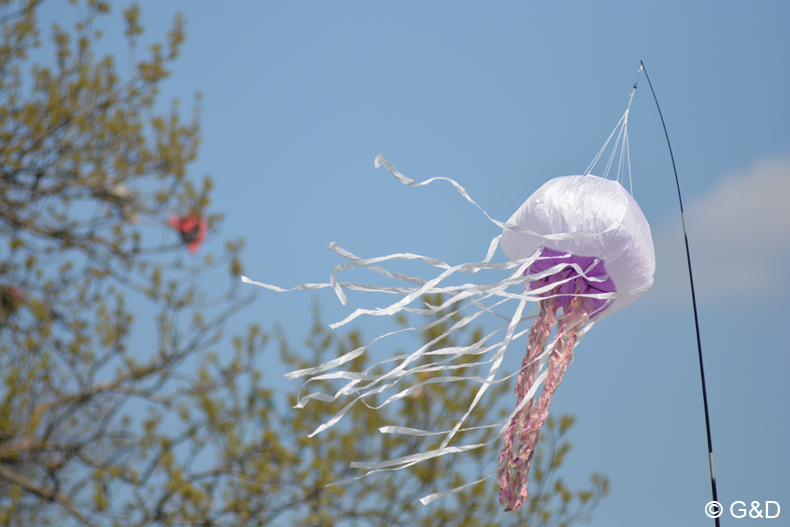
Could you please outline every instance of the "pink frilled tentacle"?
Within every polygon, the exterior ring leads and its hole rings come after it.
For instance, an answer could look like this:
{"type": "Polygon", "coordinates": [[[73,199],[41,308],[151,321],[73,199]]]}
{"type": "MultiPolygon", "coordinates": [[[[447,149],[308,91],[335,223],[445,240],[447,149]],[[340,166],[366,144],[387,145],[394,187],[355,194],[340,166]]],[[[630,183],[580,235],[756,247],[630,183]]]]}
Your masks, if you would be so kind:
{"type": "MultiPolygon", "coordinates": [[[[526,502],[530,464],[539,438],[540,431],[547,417],[554,392],[561,381],[567,367],[573,360],[573,351],[581,324],[589,317],[591,305],[585,298],[576,296],[569,301],[564,302],[566,311],[559,321],[557,331],[557,340],[551,355],[544,387],[534,409],[530,400],[514,417],[505,433],[503,449],[500,454],[498,476],[500,488],[500,502],[507,511],[518,509],[526,502]]],[[[537,358],[544,350],[552,329],[560,303],[556,297],[541,301],[541,311],[534,323],[522,369],[517,381],[516,394],[519,405],[530,389],[537,372],[537,358]]],[[[579,284],[574,289],[578,292],[579,284]]]]}
{"type": "MultiPolygon", "coordinates": [[[[542,355],[556,319],[556,312],[559,305],[556,299],[550,299],[541,303],[541,311],[536,317],[529,336],[527,351],[522,364],[522,368],[518,377],[515,391],[517,399],[517,407],[532,387],[538,368],[537,357],[542,355]]],[[[532,403],[531,399],[512,419],[504,435],[504,444],[499,456],[498,480],[500,485],[500,501],[503,505],[513,501],[511,482],[515,481],[519,476],[517,468],[517,455],[515,451],[519,430],[523,429],[530,415],[532,403]]]]}

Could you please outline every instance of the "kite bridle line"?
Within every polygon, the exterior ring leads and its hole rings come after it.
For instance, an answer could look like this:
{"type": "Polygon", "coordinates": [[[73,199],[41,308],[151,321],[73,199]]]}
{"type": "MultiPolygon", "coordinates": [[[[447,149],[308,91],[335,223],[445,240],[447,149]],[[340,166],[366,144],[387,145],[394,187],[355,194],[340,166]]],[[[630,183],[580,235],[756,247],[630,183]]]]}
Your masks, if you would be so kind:
{"type": "MultiPolygon", "coordinates": [[[[628,143],[627,123],[628,117],[638,83],[642,68],[640,67],[629,98],[629,102],[625,112],[606,141],[593,160],[582,175],[586,176],[590,175],[601,156],[606,149],[613,136],[617,133],[617,138],[610,154],[607,164],[601,177],[608,179],[611,166],[622,137],[623,142],[620,151],[616,181],[622,185],[621,176],[624,182],[624,161],[627,161],[627,166],[629,181],[630,192],[633,197],[633,190],[630,160],[630,151],[628,143]]],[[[616,237],[621,227],[618,227],[617,231],[612,235],[609,241],[598,256],[588,267],[585,271],[586,274],[596,267],[611,243],[616,237]]]]}
{"type": "MultiPolygon", "coordinates": [[[[689,247],[684,216],[684,212],[676,167],[667,131],[661,110],[655,93],[646,70],[644,63],[640,61],[641,66],[639,71],[643,70],[647,79],[656,104],[666,137],[675,177],[680,207],[689,275],[696,333],[699,360],[706,427],[713,502],[714,501],[718,502],[711,435],[710,422],[707,399],[701,342],[695,293],[689,247]]],[[[714,518],[716,527],[720,527],[719,516],[714,518]]]]}
{"type": "Polygon", "coordinates": [[[641,70],[641,67],[636,78],[626,111],[625,112],[606,141],[593,160],[582,175],[586,176],[590,174],[606,149],[613,136],[617,133],[617,137],[601,177],[608,179],[609,174],[614,158],[619,146],[620,150],[620,154],[618,162],[616,181],[623,184],[624,180],[625,163],[627,163],[627,168],[629,179],[630,192],[633,196],[633,190],[630,161],[630,152],[628,142],[627,122],[631,104],[633,100],[641,70]],[[622,145],[619,144],[622,138],[622,145]]]}

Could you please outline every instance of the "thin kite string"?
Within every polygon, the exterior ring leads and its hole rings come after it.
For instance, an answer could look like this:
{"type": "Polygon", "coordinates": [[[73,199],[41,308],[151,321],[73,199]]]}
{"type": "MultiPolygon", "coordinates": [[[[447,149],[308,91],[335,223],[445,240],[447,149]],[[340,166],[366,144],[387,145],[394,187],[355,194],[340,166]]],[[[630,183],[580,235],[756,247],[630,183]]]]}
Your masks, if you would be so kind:
{"type": "Polygon", "coordinates": [[[610,135],[607,139],[602,147],[582,175],[586,176],[589,175],[596,164],[605,150],[611,139],[617,131],[626,115],[624,114],[620,119],[610,135]]]}
{"type": "Polygon", "coordinates": [[[612,138],[616,135],[615,143],[609,156],[602,177],[608,178],[609,174],[615,155],[619,146],[620,152],[616,181],[622,184],[624,177],[624,159],[627,160],[629,183],[631,193],[633,196],[633,188],[630,163],[630,155],[627,131],[627,123],[631,105],[637,88],[639,76],[641,75],[642,68],[640,68],[632,90],[626,110],[601,148],[583,174],[585,177],[590,174],[605,151],[612,138]]]}

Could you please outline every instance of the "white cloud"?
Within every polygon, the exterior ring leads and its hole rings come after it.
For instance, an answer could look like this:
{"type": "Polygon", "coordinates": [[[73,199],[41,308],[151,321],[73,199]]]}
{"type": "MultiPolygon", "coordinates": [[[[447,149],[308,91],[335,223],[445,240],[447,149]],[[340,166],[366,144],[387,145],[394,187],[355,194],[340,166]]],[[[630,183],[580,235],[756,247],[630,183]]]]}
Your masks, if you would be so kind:
{"type": "MultiPolygon", "coordinates": [[[[754,298],[766,298],[777,293],[790,291],[790,193],[790,158],[774,158],[758,162],[748,170],[735,172],[727,176],[710,194],[686,205],[686,218],[696,290],[701,299],[732,299],[736,296],[754,298]]],[[[679,218],[673,224],[660,226],[653,231],[657,260],[657,266],[654,297],[675,298],[689,291],[682,231],[679,218]]]]}

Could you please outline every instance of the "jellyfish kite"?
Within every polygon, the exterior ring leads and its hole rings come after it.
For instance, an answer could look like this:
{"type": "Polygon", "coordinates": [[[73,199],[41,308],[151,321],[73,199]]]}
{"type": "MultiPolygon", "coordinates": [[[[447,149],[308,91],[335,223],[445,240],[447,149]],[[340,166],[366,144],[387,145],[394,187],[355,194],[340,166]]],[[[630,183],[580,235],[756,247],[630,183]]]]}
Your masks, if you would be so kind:
{"type": "MultiPolygon", "coordinates": [[[[379,407],[419,393],[428,383],[470,381],[479,385],[469,408],[448,430],[420,430],[402,426],[384,426],[379,432],[421,436],[444,436],[438,448],[390,460],[353,462],[352,466],[364,470],[363,474],[340,483],[347,483],[377,472],[403,469],[425,460],[481,448],[496,440],[502,444],[496,469],[481,479],[421,498],[424,505],[495,476],[499,484],[499,499],[505,510],[518,510],[526,501],[530,463],[554,393],[573,358],[573,350],[593,324],[630,303],[652,286],[655,267],[654,250],[649,225],[633,197],[619,182],[630,165],[627,154],[627,111],[585,174],[552,178],[531,195],[506,223],[491,218],[457,182],[446,177],[417,182],[401,174],[383,155],[376,156],[375,167],[383,166],[405,186],[423,186],[438,180],[447,181],[503,231],[490,242],[485,258],[478,262],[451,265],[430,257],[407,253],[364,259],[332,243],[327,247],[349,261],[334,268],[328,283],[301,284],[291,290],[331,287],[344,305],[347,301],[344,290],[373,291],[398,295],[401,299],[384,308],[357,309],[344,320],[330,326],[335,329],[362,315],[391,316],[403,311],[430,316],[446,309],[446,315],[427,324],[391,331],[327,363],[287,374],[286,379],[307,378],[303,390],[311,381],[326,380],[345,382],[334,394],[318,392],[298,396],[297,409],[314,399],[324,401],[349,400],[347,405],[310,435],[315,435],[337,423],[352,406],[374,395],[391,393],[379,407]],[[471,430],[464,423],[490,386],[505,380],[498,375],[503,358],[513,341],[523,337],[527,343],[521,369],[516,374],[516,407],[506,419],[482,426],[500,429],[497,438],[486,443],[454,444],[459,431],[471,430]],[[384,360],[361,372],[341,369],[366,351],[376,342],[398,333],[423,330],[444,322],[467,308],[471,309],[434,340],[405,355],[384,360]],[[438,349],[430,347],[449,334],[474,322],[482,313],[493,313],[507,322],[472,345],[438,349]],[[398,285],[384,286],[338,281],[337,274],[360,267],[397,281],[398,285]],[[440,271],[430,279],[387,270],[382,266],[392,260],[416,260],[440,271]],[[603,175],[608,176],[617,148],[621,145],[616,181],[588,174],[618,129],[617,139],[603,175]],[[471,364],[489,369],[485,376],[464,377],[456,374],[460,357],[476,359],[471,364]],[[460,285],[448,285],[448,278],[456,272],[496,276],[460,285]],[[440,305],[412,306],[421,296],[440,292],[446,300],[440,305]],[[492,262],[500,243],[507,261],[492,262]],[[443,376],[425,378],[424,372],[444,372],[443,376]],[[515,308],[505,312],[507,303],[516,303],[515,308]]],[[[280,292],[287,290],[241,277],[243,281],[280,292]]]]}
{"type": "Polygon", "coordinates": [[[573,350],[584,325],[600,319],[632,302],[652,285],[655,266],[655,256],[649,225],[633,197],[617,182],[589,175],[562,177],[550,180],[534,193],[509,220],[508,224],[517,226],[522,230],[506,229],[502,236],[502,249],[510,261],[520,261],[538,255],[524,272],[532,278],[527,288],[538,297],[539,313],[534,319],[522,368],[517,379],[516,394],[520,408],[507,427],[499,460],[498,478],[500,487],[500,500],[506,511],[519,508],[526,500],[529,468],[541,428],[547,417],[553,394],[560,383],[566,368],[573,360],[573,350]],[[552,346],[543,391],[535,403],[527,399],[538,372],[538,357],[545,354],[552,331],[556,333],[552,346]]]}

